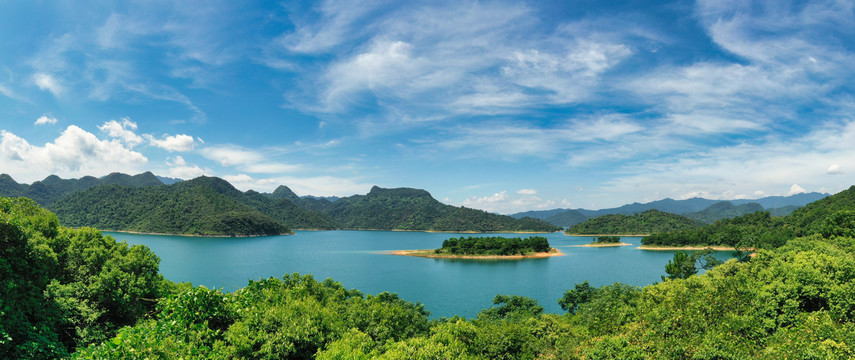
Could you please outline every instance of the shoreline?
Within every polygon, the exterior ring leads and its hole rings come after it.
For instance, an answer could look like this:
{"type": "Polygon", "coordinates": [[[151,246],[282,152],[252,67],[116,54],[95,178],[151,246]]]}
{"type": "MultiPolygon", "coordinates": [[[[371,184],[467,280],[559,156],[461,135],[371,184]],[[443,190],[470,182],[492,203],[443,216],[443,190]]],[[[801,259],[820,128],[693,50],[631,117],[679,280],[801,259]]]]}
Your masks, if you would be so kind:
{"type": "Polygon", "coordinates": [[[610,236],[631,237],[646,237],[651,235],[649,234],[570,234],[565,232],[564,235],[568,236],[583,237],[589,237],[610,236]]]}
{"type": "Polygon", "coordinates": [[[475,259],[498,260],[508,259],[513,260],[544,258],[558,256],[562,256],[566,255],[556,248],[552,248],[551,252],[544,252],[527,255],[463,255],[441,254],[435,254],[433,249],[409,250],[394,250],[380,253],[382,254],[389,255],[419,257],[441,259],[475,259]]]}
{"type": "MultiPolygon", "coordinates": [[[[698,251],[702,250],[711,249],[715,251],[737,251],[736,247],[720,246],[679,246],[675,247],[663,246],[641,245],[636,248],[641,250],[656,251],[670,251],[679,250],[698,251]]],[[[753,251],[756,249],[745,249],[749,251],[753,251]]]]}
{"type": "Polygon", "coordinates": [[[596,248],[603,247],[612,247],[629,246],[634,244],[620,242],[618,243],[606,243],[602,244],[598,243],[593,243],[577,245],[571,245],[574,247],[592,247],[596,248]]]}

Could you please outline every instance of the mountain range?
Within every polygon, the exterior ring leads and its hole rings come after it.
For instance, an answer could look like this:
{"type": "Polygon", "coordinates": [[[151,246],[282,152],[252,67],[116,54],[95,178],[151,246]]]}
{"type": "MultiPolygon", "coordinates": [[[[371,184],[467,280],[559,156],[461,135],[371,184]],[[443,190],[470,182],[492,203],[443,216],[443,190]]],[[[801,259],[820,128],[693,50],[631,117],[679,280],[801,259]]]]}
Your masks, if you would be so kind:
{"type": "Polygon", "coordinates": [[[407,188],[385,189],[374,186],[367,195],[355,195],[343,198],[299,197],[284,185],[267,194],[252,191],[241,192],[226,181],[215,177],[202,177],[166,185],[156,176],[148,172],[139,175],[111,174],[102,178],[86,177],[78,179],[65,180],[52,176],[29,185],[16,183],[9,175],[0,175],[0,195],[9,197],[18,196],[29,197],[55,212],[64,225],[74,227],[89,226],[109,230],[202,235],[268,235],[288,233],[293,229],[351,229],[480,232],[554,232],[560,228],[538,219],[526,218],[519,219],[478,210],[442,204],[424,190],[407,188]]]}
{"type": "Polygon", "coordinates": [[[682,215],[697,221],[708,224],[721,219],[730,218],[758,211],[768,210],[772,216],[784,216],[796,209],[814,201],[827,197],[829,194],[812,192],[796,194],[789,196],[773,196],[757,199],[713,200],[701,198],[694,198],[683,200],[676,200],[668,198],[647,203],[637,203],[627,204],[619,207],[596,210],[578,209],[557,209],[521,212],[509,215],[516,218],[529,217],[544,220],[557,226],[566,227],[581,223],[589,219],[611,214],[631,215],[654,209],[659,211],[682,215]]]}

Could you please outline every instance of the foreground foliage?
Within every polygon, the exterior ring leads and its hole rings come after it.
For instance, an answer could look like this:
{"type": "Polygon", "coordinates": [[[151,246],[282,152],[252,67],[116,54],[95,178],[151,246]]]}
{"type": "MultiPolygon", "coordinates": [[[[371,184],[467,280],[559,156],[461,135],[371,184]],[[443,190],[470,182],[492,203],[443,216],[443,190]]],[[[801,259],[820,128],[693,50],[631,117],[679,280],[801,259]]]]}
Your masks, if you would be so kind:
{"type": "MultiPolygon", "coordinates": [[[[233,293],[199,287],[170,285],[157,274],[157,258],[144,247],[129,247],[91,229],[71,230],[59,227],[55,217],[27,200],[0,199],[0,352],[0,358],[53,358],[69,356],[78,359],[114,359],[137,358],[164,359],[537,359],[846,359],[855,357],[855,219],[846,212],[830,212],[812,234],[792,239],[778,249],[762,249],[749,261],[730,260],[699,275],[692,274],[687,262],[675,255],[669,277],[660,283],[642,288],[621,284],[593,287],[585,281],[569,291],[558,301],[567,314],[545,314],[536,300],[514,295],[496,295],[493,307],[481,311],[475,319],[432,319],[421,304],[406,301],[393,294],[364,295],[331,280],[319,282],[309,275],[292,274],[253,282],[233,293]]],[[[693,270],[704,256],[694,256],[693,270]]]]}
{"type": "Polygon", "coordinates": [[[115,335],[117,328],[135,324],[139,318],[154,310],[156,299],[165,296],[171,286],[158,272],[159,259],[144,246],[129,246],[104,236],[97,230],[86,228],[75,230],[60,227],[56,216],[39,207],[32,201],[24,198],[12,199],[0,198],[0,359],[56,358],[64,356],[76,347],[101,342],[115,335]]]}

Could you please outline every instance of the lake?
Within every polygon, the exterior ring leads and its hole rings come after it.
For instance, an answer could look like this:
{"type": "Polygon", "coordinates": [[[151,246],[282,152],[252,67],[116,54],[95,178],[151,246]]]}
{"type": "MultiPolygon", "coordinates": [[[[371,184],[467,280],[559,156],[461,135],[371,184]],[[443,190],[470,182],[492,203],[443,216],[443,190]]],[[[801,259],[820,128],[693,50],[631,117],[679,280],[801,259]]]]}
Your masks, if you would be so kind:
{"type": "MultiPolygon", "coordinates": [[[[618,282],[641,286],[661,280],[665,265],[673,256],[673,251],[645,251],[635,248],[641,241],[636,237],[625,237],[621,240],[635,246],[600,248],[573,247],[591,242],[593,237],[573,237],[557,233],[536,235],[546,237],[551,245],[567,255],[540,259],[508,260],[487,260],[433,259],[382,254],[391,250],[432,249],[441,247],[442,241],[451,237],[480,235],[466,234],[378,231],[298,231],[296,235],[244,238],[212,238],[148,235],[105,232],[119,240],[149,246],[161,259],[160,270],[169,280],[231,291],[247,285],[248,280],[282,276],[287,273],[312,274],[319,282],[329,277],[349,288],[354,288],[366,293],[395,292],[405,300],[423,303],[434,318],[459,315],[471,318],[484,308],[490,307],[495,294],[513,294],[535,298],[548,312],[561,313],[557,300],[577,283],[587,280],[595,287],[618,282]]],[[[523,237],[532,236],[527,234],[492,234],[488,236],[523,237]]],[[[718,253],[721,259],[729,258],[730,253],[718,253]]]]}

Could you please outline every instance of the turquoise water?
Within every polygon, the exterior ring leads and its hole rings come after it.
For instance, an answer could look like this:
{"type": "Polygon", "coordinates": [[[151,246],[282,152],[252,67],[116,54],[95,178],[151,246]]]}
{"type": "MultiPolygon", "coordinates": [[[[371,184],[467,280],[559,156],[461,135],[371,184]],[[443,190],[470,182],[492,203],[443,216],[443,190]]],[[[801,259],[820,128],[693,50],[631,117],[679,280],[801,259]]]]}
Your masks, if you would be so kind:
{"type": "MultiPolygon", "coordinates": [[[[347,287],[374,294],[385,291],[398,293],[403,299],[424,304],[434,317],[458,315],[472,318],[481,310],[491,306],[495,294],[513,294],[535,298],[548,312],[561,313],[557,300],[575,284],[587,280],[595,287],[618,282],[642,286],[661,280],[665,264],[674,256],[672,251],[642,251],[633,246],[602,248],[572,247],[591,242],[592,237],[569,237],[561,233],[545,234],[551,245],[567,255],[540,259],[512,260],[447,260],[388,255],[382,253],[390,250],[429,249],[441,247],[442,241],[450,237],[469,236],[473,234],[370,231],[299,231],[296,235],[247,238],[212,238],[106,233],[120,240],[149,246],[161,259],[160,268],[165,277],[176,282],[185,282],[233,291],[246,285],[248,280],[281,276],[287,273],[313,274],[319,281],[330,277],[347,287]]],[[[623,237],[621,241],[639,245],[640,238],[623,237]]],[[[529,236],[516,234],[497,235],[510,237],[529,236]]],[[[729,255],[721,252],[720,257],[724,259],[729,255]]]]}

